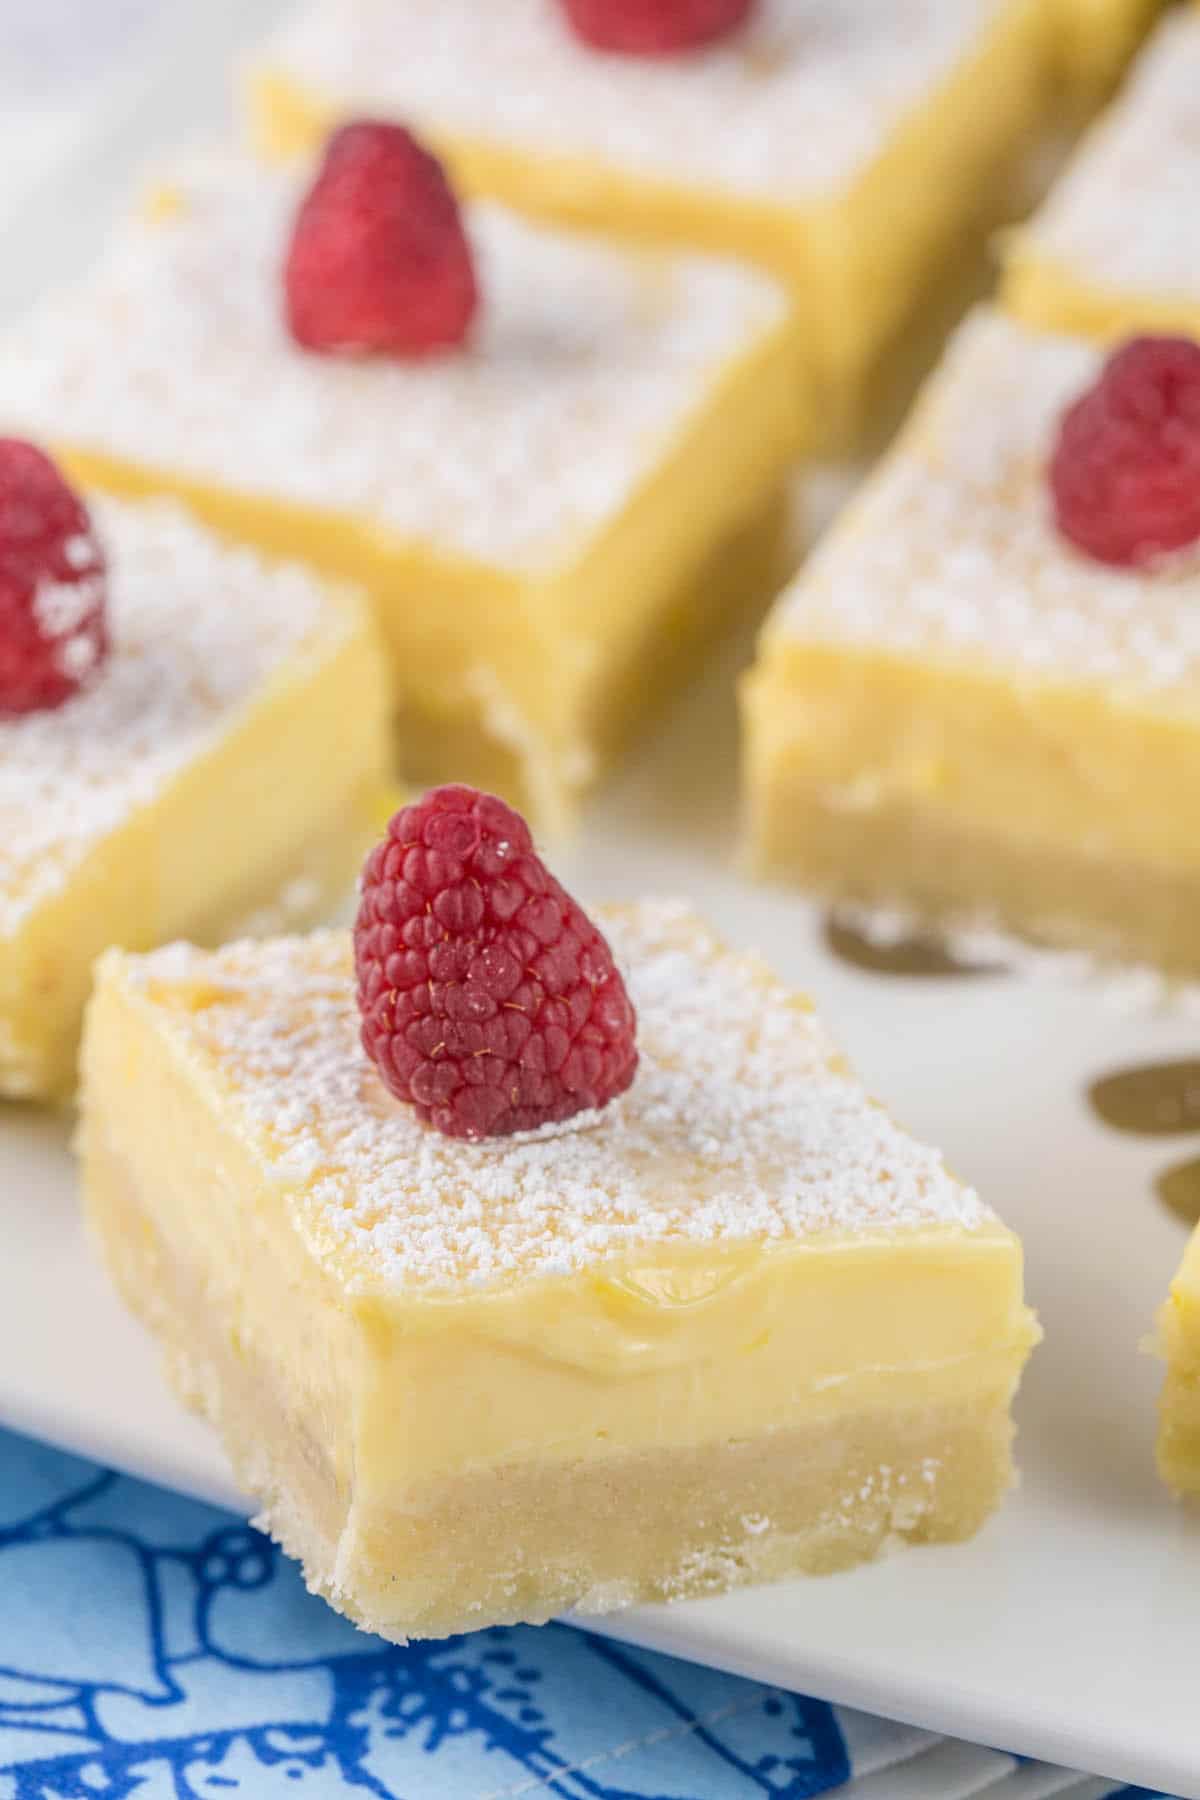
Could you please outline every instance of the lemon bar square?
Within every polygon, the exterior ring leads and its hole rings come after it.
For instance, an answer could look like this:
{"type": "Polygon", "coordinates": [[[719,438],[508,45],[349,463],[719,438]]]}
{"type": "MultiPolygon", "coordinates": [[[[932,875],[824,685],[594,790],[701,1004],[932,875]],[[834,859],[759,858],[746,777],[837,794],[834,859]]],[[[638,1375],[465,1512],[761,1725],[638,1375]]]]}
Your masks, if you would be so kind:
{"type": "Polygon", "coordinates": [[[1118,571],[1087,559],[1057,534],[1046,473],[1061,412],[1097,379],[1104,353],[1088,342],[1035,333],[999,313],[983,309],[963,326],[904,434],[772,613],[743,693],[750,844],[758,869],[843,900],[908,909],[936,925],[995,924],[1038,939],[1193,973],[1200,971],[1200,851],[1188,798],[1200,781],[1200,561],[1192,550],[1149,572],[1118,571]]]}
{"type": "Polygon", "coordinates": [[[658,901],[601,914],[639,1016],[640,1069],[632,1089],[609,1107],[550,1130],[472,1144],[440,1137],[386,1094],[360,1046],[349,937],[333,931],[204,953],[187,948],[104,958],[87,1028],[81,1145],[87,1209],[121,1293],[161,1341],[174,1385],[217,1423],[240,1479],[316,1590],[368,1627],[396,1639],[721,1590],[739,1582],[845,1567],[898,1542],[965,1538],[981,1524],[1010,1483],[1010,1399],[1037,1330],[1022,1298],[1021,1246],[978,1199],[871,1101],[835,1054],[808,1001],[786,990],[756,959],[728,952],[683,904],[658,901]]]}
{"type": "Polygon", "coordinates": [[[1059,62],[1064,92],[1074,104],[1085,112],[1103,101],[1117,83],[1123,71],[1162,8],[1163,0],[1052,0],[1059,13],[1059,62]]]}
{"type": "Polygon", "coordinates": [[[1012,312],[1038,327],[1110,339],[1142,331],[1176,331],[1200,337],[1200,217],[1194,200],[1200,180],[1200,9],[1182,9],[1163,21],[1138,61],[1123,92],[1085,138],[1063,177],[1032,221],[1010,238],[1003,299],[1012,312]]]}
{"type": "Polygon", "coordinates": [[[70,1089],[93,959],[110,944],[139,950],[184,935],[213,941],[254,921],[300,924],[326,914],[349,893],[384,802],[389,740],[383,657],[366,612],[354,596],[327,588],[302,567],[268,565],[247,550],[226,545],[167,502],[136,505],[92,495],[88,503],[107,556],[111,653],[89,687],[57,709],[0,721],[0,1093],[9,1098],[52,1097],[70,1089]]]}
{"type": "Polygon", "coordinates": [[[530,224],[494,206],[467,213],[484,298],[474,340],[462,352],[417,361],[316,356],[300,349],[284,330],[280,267],[306,176],[215,153],[182,170],[151,215],[135,218],[93,277],[27,325],[0,354],[0,389],[12,421],[54,442],[64,462],[91,483],[123,492],[170,491],[229,534],[357,582],[371,595],[390,656],[405,772],[417,780],[470,779],[524,802],[544,829],[563,827],[581,790],[730,614],[772,597],[784,580],[780,495],[794,442],[799,334],[785,295],[761,273],[727,262],[622,250],[530,224]]]}
{"type": "Polygon", "coordinates": [[[1160,1406],[1158,1450],[1159,1469],[1165,1482],[1179,1495],[1200,1495],[1200,1230],[1193,1237],[1160,1316],[1159,1333],[1161,1351],[1168,1365],[1160,1406]]]}
{"type": "Polygon", "coordinates": [[[1038,0],[763,0],[747,29],[706,52],[656,61],[599,54],[573,36],[554,0],[439,0],[316,0],[264,47],[251,66],[249,88],[256,139],[271,154],[310,146],[334,120],[356,112],[413,122],[435,143],[466,189],[561,222],[753,259],[792,287],[803,320],[811,384],[804,420],[805,442],[829,448],[859,431],[887,353],[943,285],[965,239],[999,221],[1046,108],[1053,48],[1050,6],[1038,0]]]}

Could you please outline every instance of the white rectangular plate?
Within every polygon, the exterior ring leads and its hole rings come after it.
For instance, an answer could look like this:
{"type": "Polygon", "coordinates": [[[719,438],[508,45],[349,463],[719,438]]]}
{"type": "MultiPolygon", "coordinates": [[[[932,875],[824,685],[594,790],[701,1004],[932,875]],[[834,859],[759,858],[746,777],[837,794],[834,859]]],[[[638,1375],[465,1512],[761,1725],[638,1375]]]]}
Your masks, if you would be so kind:
{"type": "MultiPolygon", "coordinates": [[[[869,1083],[914,1130],[936,1141],[1026,1240],[1031,1293],[1047,1330],[1019,1401],[1021,1488],[972,1544],[907,1552],[852,1574],[586,1622],[621,1637],[977,1741],[1191,1797],[1200,1796],[1200,1515],[1174,1505],[1156,1481],[1152,1450],[1159,1367],[1141,1348],[1185,1243],[1185,1231],[1153,1197],[1153,1175],[1200,1143],[1122,1137],[1089,1115],[1084,1088],[1095,1075],[1134,1063],[1200,1051],[1200,1017],[1183,1010],[1122,1012],[1102,985],[1026,973],[971,979],[906,979],[861,973],[827,953],[815,911],[792,897],[751,888],[731,870],[733,733],[726,698],[697,693],[638,769],[604,805],[562,873],[588,897],[685,892],[738,943],[758,948],[792,981],[813,991],[869,1083]]],[[[0,1120],[0,1419],[155,1480],[234,1506],[241,1504],[214,1438],[168,1398],[150,1342],[124,1315],[94,1263],[80,1227],[66,1123],[12,1110],[0,1120]]]]}
{"type": "MultiPolygon", "coordinates": [[[[847,968],[824,950],[818,915],[796,899],[748,887],[733,871],[735,742],[727,670],[692,701],[597,816],[561,872],[586,897],[686,893],[737,943],[760,949],[790,981],[811,988],[866,1079],[912,1129],[936,1141],[1026,1240],[1031,1293],[1047,1330],[1018,1405],[1023,1486],[973,1544],[907,1553],[853,1574],[586,1623],[618,1636],[932,1728],[1200,1800],[1200,1513],[1176,1507],[1157,1483],[1152,1454],[1158,1367],[1140,1350],[1183,1248],[1185,1232],[1152,1198],[1153,1175],[1200,1144],[1119,1137],[1088,1115],[1083,1088],[1094,1075],[1134,1063],[1200,1052],[1200,1012],[1120,1014],[1101,990],[1028,975],[957,981],[888,979],[847,968]]],[[[0,1110],[0,1421],[209,1500],[243,1506],[213,1436],[168,1397],[149,1341],[121,1310],[91,1256],[79,1224],[68,1124],[31,1111],[0,1110]]],[[[89,250],[132,167],[178,127],[220,117],[226,53],[280,8],[280,0],[215,0],[201,11],[173,74],[164,71],[136,118],[96,143],[65,180],[58,209],[42,203],[5,241],[23,282],[0,285],[0,307],[36,278],[65,274],[89,250]]]]}

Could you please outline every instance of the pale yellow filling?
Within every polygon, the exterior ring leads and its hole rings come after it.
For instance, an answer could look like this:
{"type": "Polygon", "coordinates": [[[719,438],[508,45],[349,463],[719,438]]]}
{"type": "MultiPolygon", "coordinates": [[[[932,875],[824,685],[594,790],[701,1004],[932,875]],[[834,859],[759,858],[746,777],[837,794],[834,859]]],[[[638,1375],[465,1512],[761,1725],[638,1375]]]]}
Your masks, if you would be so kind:
{"type": "Polygon", "coordinates": [[[829,1242],[773,1251],[758,1246],[710,1258],[664,1260],[594,1278],[578,1278],[494,1301],[457,1298],[449,1308],[373,1305],[363,1316],[374,1348],[359,1448],[361,1474],[385,1488],[510,1460],[602,1460],[620,1450],[678,1448],[900,1403],[918,1393],[925,1403],[963,1399],[984,1387],[1002,1387],[1029,1346],[1029,1324],[1020,1299],[1020,1257],[1011,1236],[999,1230],[968,1239],[934,1232],[925,1241],[829,1242]]]}
{"type": "Polygon", "coordinates": [[[1160,1426],[1158,1446],[1159,1467],[1164,1481],[1180,1494],[1200,1494],[1200,1230],[1193,1237],[1159,1318],[1160,1348],[1168,1367],[1160,1408],[1160,1426]]]}
{"type": "Polygon", "coordinates": [[[901,904],[940,924],[998,924],[1034,938],[1092,949],[1102,955],[1190,972],[1200,968],[1200,847],[1177,797],[1189,780],[1200,781],[1200,735],[1186,699],[1117,697],[1096,685],[1063,679],[1011,680],[1003,671],[856,648],[789,641],[767,638],[763,659],[743,687],[748,838],[753,865],[764,875],[795,879],[819,893],[874,904],[901,904]]]}

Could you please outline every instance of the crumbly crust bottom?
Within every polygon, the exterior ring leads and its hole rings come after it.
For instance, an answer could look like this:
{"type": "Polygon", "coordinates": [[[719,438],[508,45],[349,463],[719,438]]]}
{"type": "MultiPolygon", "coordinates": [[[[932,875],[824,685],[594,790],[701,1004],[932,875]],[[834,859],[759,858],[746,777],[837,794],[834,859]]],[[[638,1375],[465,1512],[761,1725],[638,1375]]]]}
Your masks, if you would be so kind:
{"type": "Polygon", "coordinates": [[[751,799],[750,854],[756,872],[765,878],[792,882],[828,900],[899,912],[940,935],[996,930],[1048,948],[1080,950],[1103,965],[1150,965],[1173,977],[1200,977],[1200,881],[1188,874],[1100,855],[1091,856],[1019,837],[956,828],[911,806],[882,807],[868,815],[842,811],[802,780],[769,773],[751,799]]]}

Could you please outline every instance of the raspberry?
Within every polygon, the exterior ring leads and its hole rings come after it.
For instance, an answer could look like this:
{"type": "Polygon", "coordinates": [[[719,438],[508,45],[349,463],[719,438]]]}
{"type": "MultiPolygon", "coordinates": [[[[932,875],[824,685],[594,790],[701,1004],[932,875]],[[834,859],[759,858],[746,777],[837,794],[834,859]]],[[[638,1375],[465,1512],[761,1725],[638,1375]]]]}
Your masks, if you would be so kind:
{"type": "Polygon", "coordinates": [[[757,0],[561,0],[574,32],[592,47],[611,52],[646,56],[669,55],[710,45],[740,28],[754,12],[757,0]]]}
{"type": "Polygon", "coordinates": [[[344,126],[332,135],[315,180],[298,212],[287,256],[284,279],[289,329],[300,346],[317,352],[378,353],[415,358],[463,344],[479,301],[474,266],[457,202],[439,162],[400,126],[361,120],[344,126]]]}
{"type": "Polygon", "coordinates": [[[105,560],[86,508],[42,451],[21,440],[0,437],[0,718],[56,708],[77,692],[97,670],[107,653],[105,560]]]}
{"type": "Polygon", "coordinates": [[[1073,403],[1062,418],[1049,472],[1058,529],[1074,546],[1098,561],[1126,567],[1143,566],[1168,551],[1180,549],[1200,539],[1200,344],[1185,338],[1143,336],[1130,340],[1109,357],[1096,384],[1073,403]]]}
{"type": "Polygon", "coordinates": [[[457,785],[437,788],[396,814],[366,865],[354,941],[363,1045],[392,1094],[414,1106],[423,1120],[450,1137],[475,1139],[527,1130],[605,1105],[629,1086],[636,1070],[635,1015],[605,938],[541,863],[523,818],[497,798],[457,785]]]}

